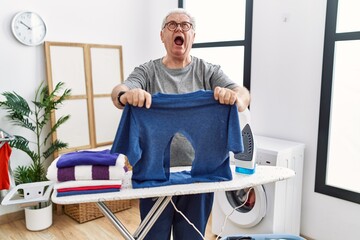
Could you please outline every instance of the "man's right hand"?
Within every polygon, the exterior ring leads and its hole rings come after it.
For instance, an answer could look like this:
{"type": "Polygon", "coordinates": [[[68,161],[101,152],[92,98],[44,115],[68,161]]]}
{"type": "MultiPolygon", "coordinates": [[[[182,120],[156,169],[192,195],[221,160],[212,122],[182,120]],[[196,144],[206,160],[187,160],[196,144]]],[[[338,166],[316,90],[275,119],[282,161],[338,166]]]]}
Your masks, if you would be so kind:
{"type": "Polygon", "coordinates": [[[121,95],[120,99],[121,103],[125,105],[128,104],[138,107],[143,107],[150,108],[152,100],[152,98],[151,94],[142,89],[136,88],[137,89],[132,89],[127,91],[123,94],[121,95]]]}

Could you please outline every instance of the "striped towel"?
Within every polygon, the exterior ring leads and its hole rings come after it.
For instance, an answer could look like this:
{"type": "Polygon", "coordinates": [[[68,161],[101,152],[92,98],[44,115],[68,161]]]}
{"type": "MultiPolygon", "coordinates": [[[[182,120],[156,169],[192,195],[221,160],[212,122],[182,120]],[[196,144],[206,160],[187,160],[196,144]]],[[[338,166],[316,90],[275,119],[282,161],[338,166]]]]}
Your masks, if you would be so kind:
{"type": "Polygon", "coordinates": [[[117,158],[114,166],[87,165],[81,165],[61,168],[57,168],[57,162],[59,161],[60,157],[54,160],[49,167],[47,171],[47,177],[49,180],[62,182],[66,181],[79,180],[120,180],[124,178],[125,174],[128,170],[125,164],[125,155],[119,154],[117,158]]]}

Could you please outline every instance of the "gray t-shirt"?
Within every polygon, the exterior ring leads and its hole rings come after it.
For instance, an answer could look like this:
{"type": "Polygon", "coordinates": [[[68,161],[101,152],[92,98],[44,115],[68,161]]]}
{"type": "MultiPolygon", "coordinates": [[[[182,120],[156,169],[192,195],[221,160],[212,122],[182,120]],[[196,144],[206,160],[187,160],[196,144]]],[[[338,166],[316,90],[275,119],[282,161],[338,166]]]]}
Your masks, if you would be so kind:
{"type": "MultiPolygon", "coordinates": [[[[192,56],[192,62],[187,66],[180,69],[169,69],[163,64],[161,59],[152,60],[137,67],[134,70],[128,77],[124,83],[129,89],[140,88],[152,94],[161,93],[188,93],[200,90],[214,90],[216,86],[224,87],[232,89],[239,86],[224,73],[219,65],[214,65],[196,57],[192,56]]],[[[180,166],[191,165],[194,158],[194,149],[188,140],[181,134],[176,134],[173,139],[171,145],[171,152],[170,156],[171,160],[171,166],[180,166]]]]}

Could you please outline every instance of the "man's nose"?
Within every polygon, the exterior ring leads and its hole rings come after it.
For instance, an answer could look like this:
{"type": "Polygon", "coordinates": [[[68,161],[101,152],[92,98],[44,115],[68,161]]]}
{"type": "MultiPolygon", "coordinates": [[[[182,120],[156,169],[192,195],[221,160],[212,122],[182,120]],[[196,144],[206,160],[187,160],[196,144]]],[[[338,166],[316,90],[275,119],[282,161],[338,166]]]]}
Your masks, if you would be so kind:
{"type": "Polygon", "coordinates": [[[177,24],[177,26],[174,31],[176,32],[179,31],[183,31],[183,29],[182,29],[180,24],[177,24]]]}

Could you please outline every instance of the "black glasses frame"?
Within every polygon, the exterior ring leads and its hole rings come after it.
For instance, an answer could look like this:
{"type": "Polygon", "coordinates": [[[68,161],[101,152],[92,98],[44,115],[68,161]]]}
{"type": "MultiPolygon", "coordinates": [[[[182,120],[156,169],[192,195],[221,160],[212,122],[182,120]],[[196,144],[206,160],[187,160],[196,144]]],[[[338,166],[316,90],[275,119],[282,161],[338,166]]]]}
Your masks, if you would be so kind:
{"type": "Polygon", "coordinates": [[[192,23],[184,21],[185,22],[181,22],[179,23],[174,21],[170,21],[164,24],[164,26],[163,30],[166,26],[167,28],[167,29],[171,31],[175,31],[178,27],[179,25],[180,27],[184,32],[188,31],[193,27],[192,23]],[[175,28],[171,28],[170,25],[172,24],[176,24],[176,27],[175,28]]]}

